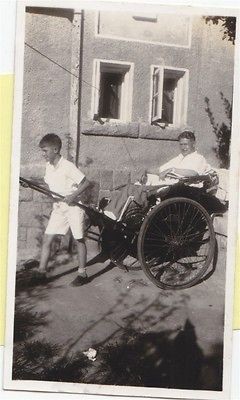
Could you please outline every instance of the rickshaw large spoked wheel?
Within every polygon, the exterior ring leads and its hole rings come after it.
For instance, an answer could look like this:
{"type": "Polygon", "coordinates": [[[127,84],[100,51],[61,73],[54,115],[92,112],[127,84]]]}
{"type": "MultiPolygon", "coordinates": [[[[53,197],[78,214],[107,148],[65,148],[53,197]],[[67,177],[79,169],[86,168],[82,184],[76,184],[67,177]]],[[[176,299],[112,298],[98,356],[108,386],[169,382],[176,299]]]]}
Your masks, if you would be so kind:
{"type": "Polygon", "coordinates": [[[165,200],[157,206],[152,209],[145,219],[141,227],[138,238],[138,258],[141,263],[142,269],[150,280],[157,286],[164,289],[175,289],[188,288],[199,282],[207,270],[214,256],[215,240],[215,235],[211,218],[205,209],[200,204],[193,200],[180,197],[165,200]]]}

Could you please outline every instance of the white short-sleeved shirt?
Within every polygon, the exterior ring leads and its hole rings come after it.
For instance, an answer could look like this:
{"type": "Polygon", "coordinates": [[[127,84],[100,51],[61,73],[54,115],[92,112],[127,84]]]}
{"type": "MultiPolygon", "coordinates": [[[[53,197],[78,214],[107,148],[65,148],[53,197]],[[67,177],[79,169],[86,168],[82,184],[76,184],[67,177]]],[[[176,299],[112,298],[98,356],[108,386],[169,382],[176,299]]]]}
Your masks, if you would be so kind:
{"type": "Polygon", "coordinates": [[[204,157],[195,151],[185,156],[181,154],[167,162],[167,163],[163,165],[159,168],[159,172],[163,172],[167,169],[171,168],[188,169],[196,171],[199,175],[201,175],[210,170],[211,168],[204,157]]]}
{"type": "Polygon", "coordinates": [[[46,165],[46,170],[44,178],[45,181],[48,185],[51,191],[55,192],[63,196],[71,195],[77,188],[77,187],[82,181],[85,177],[85,175],[71,162],[62,157],[61,157],[59,161],[56,166],[52,165],[48,161],[46,165]]]}

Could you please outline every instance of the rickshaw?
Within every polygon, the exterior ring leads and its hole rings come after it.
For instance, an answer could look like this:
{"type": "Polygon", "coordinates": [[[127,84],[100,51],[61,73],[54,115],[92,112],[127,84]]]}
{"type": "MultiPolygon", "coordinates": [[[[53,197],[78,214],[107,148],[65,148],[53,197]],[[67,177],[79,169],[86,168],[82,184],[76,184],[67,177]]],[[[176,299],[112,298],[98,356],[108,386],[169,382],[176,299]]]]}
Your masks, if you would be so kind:
{"type": "MultiPolygon", "coordinates": [[[[213,223],[214,217],[225,212],[228,204],[219,200],[213,195],[209,193],[207,188],[211,185],[211,178],[206,175],[188,178],[182,178],[172,185],[162,185],[154,187],[146,185],[137,186],[132,184],[125,186],[126,200],[118,217],[111,218],[106,211],[108,202],[105,198],[98,206],[74,203],[85,210],[89,221],[87,233],[87,237],[98,242],[102,252],[106,254],[110,261],[116,265],[128,269],[142,269],[153,284],[162,289],[179,289],[188,288],[200,282],[204,277],[210,265],[213,261],[216,249],[216,240],[213,223]],[[203,184],[201,188],[195,186],[203,184]]],[[[20,178],[20,183],[51,197],[62,199],[60,195],[24,178],[20,178]]]]}

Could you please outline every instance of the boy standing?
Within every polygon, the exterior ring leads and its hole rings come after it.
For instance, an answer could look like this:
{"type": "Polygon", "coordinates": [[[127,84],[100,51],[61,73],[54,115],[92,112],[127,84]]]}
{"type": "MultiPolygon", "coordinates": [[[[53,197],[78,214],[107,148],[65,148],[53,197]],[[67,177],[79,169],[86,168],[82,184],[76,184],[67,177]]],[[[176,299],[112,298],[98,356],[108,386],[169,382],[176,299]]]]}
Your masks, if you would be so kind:
{"type": "Polygon", "coordinates": [[[55,134],[51,133],[44,136],[41,140],[39,144],[47,163],[44,179],[51,190],[65,197],[62,201],[56,200],[53,205],[53,209],[44,235],[38,272],[39,276],[46,277],[47,273],[47,267],[50,255],[51,245],[56,235],[65,235],[70,227],[76,243],[79,264],[78,271],[78,275],[74,282],[78,285],[82,285],[88,282],[88,278],[86,272],[86,258],[87,252],[84,237],[84,219],[85,213],[81,208],[71,203],[78,202],[78,196],[88,187],[89,183],[82,172],[71,162],[62,157],[60,153],[62,145],[61,139],[55,134]]]}

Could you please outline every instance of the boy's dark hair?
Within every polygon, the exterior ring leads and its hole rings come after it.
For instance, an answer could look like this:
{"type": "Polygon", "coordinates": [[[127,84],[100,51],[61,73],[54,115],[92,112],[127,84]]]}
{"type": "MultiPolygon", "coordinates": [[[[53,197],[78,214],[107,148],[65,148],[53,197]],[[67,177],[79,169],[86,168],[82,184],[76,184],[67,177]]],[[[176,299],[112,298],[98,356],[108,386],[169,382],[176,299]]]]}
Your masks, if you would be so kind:
{"type": "Polygon", "coordinates": [[[186,130],[184,131],[183,132],[179,134],[178,139],[179,142],[182,139],[190,139],[192,141],[196,141],[196,139],[195,134],[191,131],[186,130]]]}
{"type": "Polygon", "coordinates": [[[58,148],[58,151],[60,151],[62,146],[62,142],[59,136],[53,133],[48,133],[50,134],[47,134],[41,139],[39,143],[39,147],[43,147],[47,145],[54,146],[58,148]]]}

